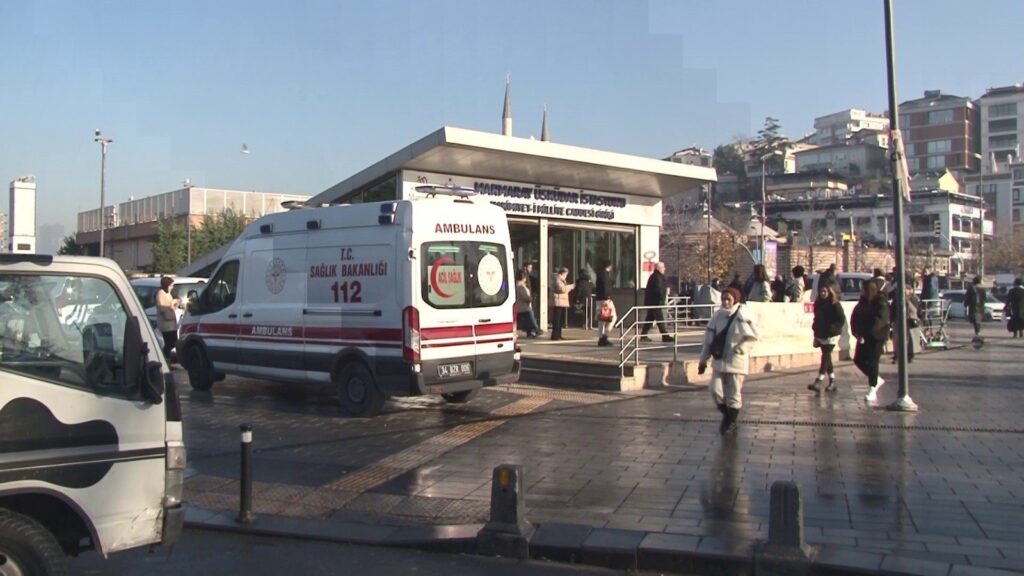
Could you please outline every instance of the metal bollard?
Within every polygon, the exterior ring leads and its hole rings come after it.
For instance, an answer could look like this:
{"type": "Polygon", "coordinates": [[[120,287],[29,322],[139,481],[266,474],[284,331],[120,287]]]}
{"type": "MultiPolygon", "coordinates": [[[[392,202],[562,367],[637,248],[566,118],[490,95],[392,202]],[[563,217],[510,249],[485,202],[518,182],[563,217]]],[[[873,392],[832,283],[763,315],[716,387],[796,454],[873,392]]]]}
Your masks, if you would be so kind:
{"type": "Polygon", "coordinates": [[[250,524],[256,519],[252,511],[252,426],[248,424],[242,424],[240,427],[241,439],[240,480],[240,494],[238,522],[244,524],[250,524]]]}
{"type": "Polygon", "coordinates": [[[525,559],[529,558],[529,540],[533,535],[535,528],[525,517],[526,506],[525,501],[525,485],[522,466],[505,464],[497,466],[493,472],[490,519],[477,534],[477,553],[483,555],[525,559]]]}

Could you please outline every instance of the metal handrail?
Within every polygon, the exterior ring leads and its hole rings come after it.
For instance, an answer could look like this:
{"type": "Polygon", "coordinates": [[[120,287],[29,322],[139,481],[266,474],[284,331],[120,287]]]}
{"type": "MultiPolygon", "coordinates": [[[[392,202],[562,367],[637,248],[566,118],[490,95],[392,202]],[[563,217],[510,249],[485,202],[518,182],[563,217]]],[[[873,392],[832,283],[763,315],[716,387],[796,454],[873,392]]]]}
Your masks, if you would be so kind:
{"type": "Polygon", "coordinates": [[[717,306],[713,304],[686,304],[670,304],[654,306],[634,306],[617,321],[615,326],[619,328],[619,367],[622,371],[627,363],[633,362],[634,367],[640,363],[640,355],[641,351],[660,350],[669,348],[673,349],[673,361],[678,361],[678,336],[687,333],[687,328],[701,328],[701,333],[717,306]],[[670,335],[674,338],[671,343],[659,342],[646,345],[640,341],[642,329],[646,326],[653,327],[654,321],[646,321],[646,311],[660,309],[664,311],[665,322],[671,326],[670,335]]]}

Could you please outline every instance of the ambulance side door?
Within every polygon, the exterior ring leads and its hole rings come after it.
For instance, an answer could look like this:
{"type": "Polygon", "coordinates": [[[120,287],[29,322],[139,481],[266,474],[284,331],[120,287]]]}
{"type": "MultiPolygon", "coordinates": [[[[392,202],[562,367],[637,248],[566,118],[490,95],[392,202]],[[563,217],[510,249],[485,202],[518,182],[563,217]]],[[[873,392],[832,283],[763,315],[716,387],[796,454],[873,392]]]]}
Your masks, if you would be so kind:
{"type": "Polygon", "coordinates": [[[302,310],[306,289],[305,258],[307,233],[297,232],[250,239],[246,245],[246,268],[243,272],[245,290],[240,311],[238,344],[239,362],[243,370],[259,377],[298,380],[304,379],[303,352],[303,327],[302,310]]]}

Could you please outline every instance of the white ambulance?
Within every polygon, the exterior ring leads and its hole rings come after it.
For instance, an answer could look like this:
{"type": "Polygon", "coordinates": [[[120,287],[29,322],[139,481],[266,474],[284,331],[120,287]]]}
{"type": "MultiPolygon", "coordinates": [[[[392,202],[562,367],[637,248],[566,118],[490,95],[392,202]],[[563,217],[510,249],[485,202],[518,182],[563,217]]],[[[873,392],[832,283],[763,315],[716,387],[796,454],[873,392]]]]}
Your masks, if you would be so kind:
{"type": "Polygon", "coordinates": [[[516,343],[512,257],[507,219],[499,207],[461,197],[444,196],[409,200],[298,209],[266,216],[252,223],[225,253],[218,267],[183,319],[178,351],[194,389],[206,390],[226,374],[281,381],[334,384],[342,407],[350,415],[370,416],[379,412],[386,397],[440,393],[449,402],[467,402],[481,387],[517,381],[521,362],[516,343]]]}
{"type": "Polygon", "coordinates": [[[66,557],[91,548],[105,554],[140,546],[175,543],[183,529],[182,497],[185,460],[180,407],[173,380],[142,309],[123,272],[113,261],[99,258],[14,254],[0,254],[0,574],[66,574],[66,557]]]}

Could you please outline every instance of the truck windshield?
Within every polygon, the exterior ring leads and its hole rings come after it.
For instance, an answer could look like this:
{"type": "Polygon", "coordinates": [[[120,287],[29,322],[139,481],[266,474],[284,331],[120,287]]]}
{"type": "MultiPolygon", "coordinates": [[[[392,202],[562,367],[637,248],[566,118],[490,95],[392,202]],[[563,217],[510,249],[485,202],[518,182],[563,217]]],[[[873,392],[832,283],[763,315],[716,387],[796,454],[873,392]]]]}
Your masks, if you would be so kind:
{"type": "Polygon", "coordinates": [[[497,306],[507,301],[509,290],[505,247],[499,244],[464,241],[426,243],[422,245],[422,256],[421,283],[423,300],[435,308],[446,309],[472,308],[497,306]]]}
{"type": "Polygon", "coordinates": [[[115,289],[104,280],[91,277],[0,274],[0,370],[20,373],[74,387],[112,394],[126,394],[131,391],[123,380],[123,350],[125,325],[127,314],[115,289]]]}

